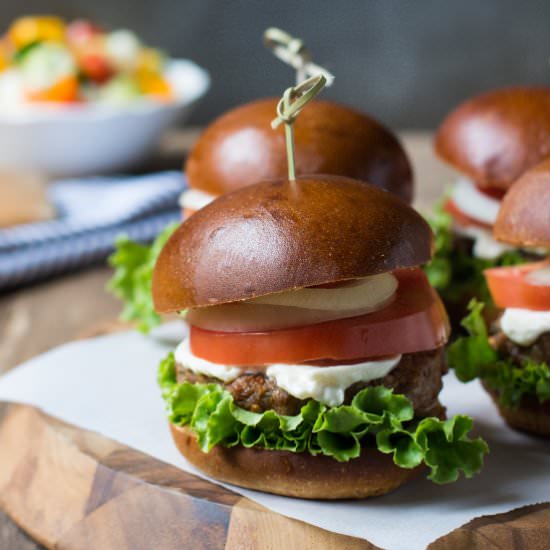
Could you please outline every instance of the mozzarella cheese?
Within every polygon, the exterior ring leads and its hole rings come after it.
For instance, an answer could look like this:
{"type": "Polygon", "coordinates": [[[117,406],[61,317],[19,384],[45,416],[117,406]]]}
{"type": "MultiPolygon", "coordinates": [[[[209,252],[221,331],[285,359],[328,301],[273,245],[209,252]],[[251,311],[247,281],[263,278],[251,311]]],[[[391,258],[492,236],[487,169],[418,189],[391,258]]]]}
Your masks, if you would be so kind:
{"type": "Polygon", "coordinates": [[[200,374],[220,380],[224,382],[229,382],[238,377],[241,373],[241,369],[236,366],[232,366],[214,363],[196,356],[192,352],[190,348],[190,339],[186,338],[179,344],[174,353],[176,362],[188,368],[196,374],[200,374]]]}
{"type": "Polygon", "coordinates": [[[491,232],[482,228],[473,226],[463,227],[458,225],[454,228],[456,233],[472,239],[474,242],[472,253],[474,257],[487,260],[492,260],[497,258],[506,252],[514,249],[514,247],[500,242],[494,239],[491,232]]]}
{"type": "Polygon", "coordinates": [[[550,311],[538,311],[516,308],[507,308],[504,312],[500,320],[500,326],[505,335],[513,342],[522,346],[528,346],[532,344],[544,333],[550,331],[550,311]]]}
{"type": "MultiPolygon", "coordinates": [[[[312,398],[329,406],[336,406],[343,403],[346,388],[357,382],[368,382],[384,377],[399,363],[401,355],[387,359],[375,361],[369,361],[348,365],[341,365],[326,367],[292,364],[274,364],[267,366],[266,375],[274,380],[277,385],[285,390],[291,395],[300,399],[312,398]]],[[[230,382],[245,372],[246,368],[230,365],[217,364],[195,356],[190,349],[190,342],[188,338],[181,342],[175,351],[175,358],[177,363],[181,364],[195,373],[200,374],[226,382],[230,382]]]]}
{"type": "Polygon", "coordinates": [[[453,188],[452,195],[452,200],[457,207],[469,217],[479,222],[491,225],[495,223],[501,203],[498,199],[490,197],[479,190],[472,181],[465,178],[460,178],[453,188]]]}
{"type": "Polygon", "coordinates": [[[387,359],[376,361],[369,361],[348,365],[343,365],[327,367],[320,367],[305,365],[274,364],[269,366],[266,372],[267,376],[274,379],[278,386],[284,389],[291,395],[300,399],[311,398],[329,406],[337,406],[343,403],[346,389],[356,382],[368,382],[384,377],[399,363],[401,355],[387,359]]]}
{"type": "Polygon", "coordinates": [[[195,189],[188,189],[180,195],[179,202],[180,207],[194,211],[198,211],[214,200],[217,196],[195,189]]]}

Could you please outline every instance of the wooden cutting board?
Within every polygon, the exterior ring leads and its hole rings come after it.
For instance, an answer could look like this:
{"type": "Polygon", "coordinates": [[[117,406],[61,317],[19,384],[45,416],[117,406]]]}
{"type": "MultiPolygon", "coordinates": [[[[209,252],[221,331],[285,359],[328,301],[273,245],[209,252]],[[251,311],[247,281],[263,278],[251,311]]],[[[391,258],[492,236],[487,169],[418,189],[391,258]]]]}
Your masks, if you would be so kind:
{"type": "Polygon", "coordinates": [[[27,406],[2,404],[0,408],[0,505],[18,525],[47,548],[63,550],[109,549],[126,550],[220,549],[299,548],[348,549],[377,548],[361,540],[332,533],[274,513],[231,491],[201,479],[99,435],[61,422],[27,406]]]}
{"type": "MultiPolygon", "coordinates": [[[[274,549],[297,550],[378,549],[367,541],[333,533],[275,513],[235,493],[92,432],[80,429],[50,417],[31,407],[2,403],[0,409],[0,505],[15,522],[41,544],[51,550],[151,550],[202,549],[209,550],[274,549]]],[[[476,519],[430,545],[431,550],[506,548],[531,549],[548,549],[550,537],[550,503],[518,509],[509,513],[476,519]]]]}

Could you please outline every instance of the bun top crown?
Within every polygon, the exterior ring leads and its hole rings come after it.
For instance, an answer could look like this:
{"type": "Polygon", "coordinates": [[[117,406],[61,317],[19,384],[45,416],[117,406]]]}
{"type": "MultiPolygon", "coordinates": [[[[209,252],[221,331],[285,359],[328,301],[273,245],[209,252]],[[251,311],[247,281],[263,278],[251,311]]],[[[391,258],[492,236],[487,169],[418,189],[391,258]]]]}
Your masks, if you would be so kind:
{"type": "Polygon", "coordinates": [[[499,240],[521,246],[550,248],[550,158],[525,173],[513,186],[503,199],[494,228],[494,235],[499,240]]]}
{"type": "MultiPolygon", "coordinates": [[[[294,124],[296,163],[296,171],[301,174],[334,174],[366,181],[393,193],[409,203],[413,200],[412,171],[408,158],[396,137],[387,129],[369,116],[334,102],[315,100],[304,109],[294,124]]],[[[286,148],[283,125],[273,131],[269,123],[276,117],[277,99],[270,98],[252,102],[231,110],[213,122],[203,133],[192,150],[186,164],[186,172],[190,186],[215,195],[220,195],[259,181],[281,179],[287,176],[286,148]]]]}
{"type": "Polygon", "coordinates": [[[477,96],[463,103],[448,115],[437,132],[435,143],[436,152],[442,159],[473,180],[482,187],[489,187],[507,190],[525,171],[539,163],[550,154],[550,87],[518,87],[498,90],[477,96]]]}
{"type": "Polygon", "coordinates": [[[187,308],[232,302],[283,291],[367,276],[422,264],[431,259],[433,236],[429,226],[419,214],[398,198],[369,184],[337,176],[300,177],[295,181],[274,181],[255,184],[220,197],[185,221],[171,237],[161,252],[153,272],[153,299],[157,312],[178,311],[187,308]]]}

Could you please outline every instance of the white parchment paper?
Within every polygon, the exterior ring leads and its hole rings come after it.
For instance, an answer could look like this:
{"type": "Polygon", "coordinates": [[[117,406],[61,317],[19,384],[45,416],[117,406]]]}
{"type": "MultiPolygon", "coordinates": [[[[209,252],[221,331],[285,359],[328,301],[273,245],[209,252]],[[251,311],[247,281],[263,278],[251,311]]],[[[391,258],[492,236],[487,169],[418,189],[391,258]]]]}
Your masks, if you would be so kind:
{"type": "MultiPolygon", "coordinates": [[[[365,501],[331,503],[290,499],[232,487],[236,491],[279,513],[337,532],[366,539],[382,548],[410,550],[419,549],[477,516],[504,512],[520,506],[550,500],[550,442],[517,433],[506,427],[496,412],[487,395],[476,382],[465,386],[448,374],[442,396],[450,415],[463,412],[475,418],[477,430],[489,443],[491,450],[482,473],[470,480],[462,480],[452,485],[438,486],[420,478],[389,495],[365,501]]],[[[133,332],[124,332],[64,345],[29,361],[0,378],[0,400],[19,402],[30,404],[66,421],[97,432],[190,472],[199,473],[181,457],[173,445],[166,421],[163,402],[156,384],[157,364],[171,346],[133,332]]],[[[181,323],[168,329],[181,333],[181,323]]]]}

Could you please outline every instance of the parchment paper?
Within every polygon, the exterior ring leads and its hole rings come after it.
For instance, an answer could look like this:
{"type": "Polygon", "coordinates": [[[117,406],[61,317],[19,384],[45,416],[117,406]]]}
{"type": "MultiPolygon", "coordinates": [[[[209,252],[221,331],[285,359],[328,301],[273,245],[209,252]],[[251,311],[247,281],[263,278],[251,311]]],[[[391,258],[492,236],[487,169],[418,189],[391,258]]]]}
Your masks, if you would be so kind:
{"type": "MultiPolygon", "coordinates": [[[[475,517],[503,512],[521,506],[550,500],[550,443],[509,430],[499,417],[487,395],[476,381],[464,386],[449,374],[441,397],[450,414],[465,413],[475,418],[477,430],[488,442],[491,449],[484,471],[473,479],[442,486],[435,485],[425,479],[418,479],[389,495],[364,501],[332,502],[316,502],[281,497],[230,487],[236,491],[279,513],[337,532],[366,539],[382,548],[410,550],[424,548],[432,541],[475,517]]],[[[167,426],[163,403],[156,382],[157,363],[173,345],[132,332],[123,332],[64,345],[29,361],[0,378],[0,400],[31,404],[60,419],[104,435],[190,472],[201,475],[179,455],[174,446],[167,426]]],[[[183,335],[182,323],[175,323],[163,330],[160,335],[183,335]]]]}

